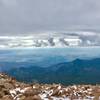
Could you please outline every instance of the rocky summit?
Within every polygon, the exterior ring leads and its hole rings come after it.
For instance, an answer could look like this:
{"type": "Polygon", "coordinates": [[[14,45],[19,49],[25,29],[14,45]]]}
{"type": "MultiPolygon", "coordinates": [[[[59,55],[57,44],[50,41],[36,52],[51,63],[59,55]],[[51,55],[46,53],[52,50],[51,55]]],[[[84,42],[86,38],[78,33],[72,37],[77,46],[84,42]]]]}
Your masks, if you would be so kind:
{"type": "Polygon", "coordinates": [[[100,100],[100,85],[78,85],[68,86],[64,86],[60,84],[40,84],[36,83],[30,84],[26,84],[21,82],[15,81],[17,80],[5,74],[1,73],[0,74],[0,100],[100,100]]]}

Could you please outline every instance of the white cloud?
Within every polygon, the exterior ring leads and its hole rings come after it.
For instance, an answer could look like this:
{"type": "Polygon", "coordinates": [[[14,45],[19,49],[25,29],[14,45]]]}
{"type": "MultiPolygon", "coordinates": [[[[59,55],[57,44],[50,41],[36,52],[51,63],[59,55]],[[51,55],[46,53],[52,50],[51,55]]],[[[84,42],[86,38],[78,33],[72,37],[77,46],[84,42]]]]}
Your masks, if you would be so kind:
{"type": "Polygon", "coordinates": [[[65,33],[50,33],[52,34],[48,33],[50,34],[46,33],[48,34],[44,33],[45,34],[41,33],[40,34],[38,33],[37,35],[35,34],[28,36],[30,35],[25,36],[21,35],[22,36],[0,36],[0,48],[14,48],[18,47],[16,48],[23,47],[21,48],[25,47],[25,48],[29,47],[27,48],[32,47],[61,47],[76,46],[100,46],[100,34],[91,32],[69,32],[65,33]]]}

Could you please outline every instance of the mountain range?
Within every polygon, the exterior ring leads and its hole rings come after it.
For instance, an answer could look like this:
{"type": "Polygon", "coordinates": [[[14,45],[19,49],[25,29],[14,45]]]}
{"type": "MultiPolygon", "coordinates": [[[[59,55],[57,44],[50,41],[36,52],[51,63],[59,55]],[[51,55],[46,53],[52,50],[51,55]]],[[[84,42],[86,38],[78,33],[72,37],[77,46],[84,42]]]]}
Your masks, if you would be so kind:
{"type": "Polygon", "coordinates": [[[36,66],[32,66],[32,65],[28,67],[20,67],[12,68],[6,71],[5,72],[10,75],[16,78],[17,80],[30,83],[32,82],[47,83],[61,83],[66,85],[67,83],[67,85],[72,84],[99,84],[100,82],[100,58],[95,58],[97,59],[85,60],[77,59],[73,61],[69,62],[66,62],[57,64],[44,68],[45,67],[36,66]]]}

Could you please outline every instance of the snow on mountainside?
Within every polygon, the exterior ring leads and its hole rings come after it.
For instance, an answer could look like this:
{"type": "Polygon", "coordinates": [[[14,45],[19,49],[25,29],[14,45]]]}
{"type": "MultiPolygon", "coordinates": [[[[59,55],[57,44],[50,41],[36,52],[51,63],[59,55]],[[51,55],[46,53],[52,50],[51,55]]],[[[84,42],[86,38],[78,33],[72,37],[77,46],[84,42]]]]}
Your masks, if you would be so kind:
{"type": "Polygon", "coordinates": [[[0,48],[9,48],[24,47],[61,47],[76,46],[98,46],[100,41],[100,35],[96,33],[90,32],[68,32],[66,33],[46,33],[36,34],[21,36],[0,36],[0,48]]]}

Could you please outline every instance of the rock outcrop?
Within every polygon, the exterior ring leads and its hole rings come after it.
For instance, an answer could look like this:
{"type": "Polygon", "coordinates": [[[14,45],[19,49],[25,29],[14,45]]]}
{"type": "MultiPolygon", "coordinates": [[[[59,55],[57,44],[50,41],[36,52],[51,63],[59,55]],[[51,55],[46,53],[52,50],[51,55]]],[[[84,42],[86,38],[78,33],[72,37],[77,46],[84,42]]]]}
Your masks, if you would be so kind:
{"type": "Polygon", "coordinates": [[[0,100],[100,100],[100,85],[94,85],[96,86],[90,85],[78,85],[68,86],[64,86],[60,84],[37,84],[39,83],[27,84],[16,81],[14,78],[12,78],[5,74],[1,73],[0,74],[0,100]]]}

